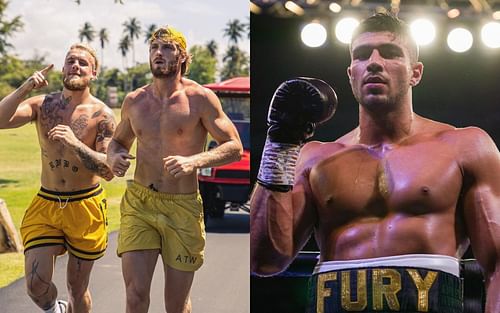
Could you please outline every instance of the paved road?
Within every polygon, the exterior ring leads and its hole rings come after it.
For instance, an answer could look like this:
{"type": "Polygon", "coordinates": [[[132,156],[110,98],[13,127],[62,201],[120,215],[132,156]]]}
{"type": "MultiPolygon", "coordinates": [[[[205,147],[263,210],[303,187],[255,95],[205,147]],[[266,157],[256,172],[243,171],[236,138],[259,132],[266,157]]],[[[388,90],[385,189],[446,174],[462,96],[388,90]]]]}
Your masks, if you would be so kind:
{"type": "MultiPolygon", "coordinates": [[[[195,276],[191,295],[194,313],[250,313],[249,304],[249,217],[248,213],[228,212],[224,219],[209,220],[207,224],[207,241],[205,263],[195,276]]],[[[116,232],[110,235],[109,247],[105,256],[95,264],[91,278],[91,291],[93,299],[93,313],[118,313],[125,312],[125,296],[120,261],[116,254],[116,232]]],[[[24,280],[20,279],[7,287],[0,289],[0,313],[35,313],[40,311],[31,301],[25,293],[24,280]]],[[[152,287],[150,313],[164,312],[163,287],[163,271],[160,260],[157,266],[152,287]]],[[[56,265],[55,280],[61,298],[66,298],[65,277],[65,268],[67,260],[67,256],[59,258],[56,265]]]]}

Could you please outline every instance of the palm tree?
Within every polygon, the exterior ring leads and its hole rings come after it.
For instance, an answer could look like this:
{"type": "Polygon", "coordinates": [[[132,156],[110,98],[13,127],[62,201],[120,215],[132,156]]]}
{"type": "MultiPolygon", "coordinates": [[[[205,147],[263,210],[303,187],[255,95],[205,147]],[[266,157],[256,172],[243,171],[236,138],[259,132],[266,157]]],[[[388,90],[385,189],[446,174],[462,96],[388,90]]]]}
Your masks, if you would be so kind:
{"type": "Polygon", "coordinates": [[[209,40],[211,41],[207,42],[206,47],[212,57],[216,57],[218,48],[217,42],[216,44],[215,40],[209,40]]]}
{"type": "Polygon", "coordinates": [[[135,55],[134,38],[138,40],[141,30],[140,22],[135,18],[130,18],[128,22],[123,23],[124,29],[125,27],[124,32],[129,38],[132,49],[133,57],[132,56],[133,64],[134,66],[135,64],[135,55]]]}
{"type": "Polygon", "coordinates": [[[79,37],[80,41],[83,41],[85,38],[89,44],[91,42],[94,40],[95,36],[95,30],[94,30],[92,25],[88,22],[85,22],[83,28],[79,30],[79,37]]]}
{"type": "Polygon", "coordinates": [[[233,20],[231,20],[226,24],[226,28],[222,31],[224,31],[224,36],[229,38],[229,42],[233,42],[235,45],[238,43],[239,39],[241,39],[246,28],[245,24],[242,23],[237,19],[233,20]]]}
{"type": "Polygon", "coordinates": [[[125,69],[127,67],[126,58],[129,51],[130,45],[130,40],[128,36],[126,34],[120,41],[118,46],[118,50],[120,51],[123,58],[123,68],[125,69]]]}
{"type": "Polygon", "coordinates": [[[10,20],[5,20],[3,15],[9,3],[7,2],[0,1],[0,55],[4,55],[7,53],[7,49],[13,47],[13,45],[7,41],[9,37],[13,36],[15,32],[21,31],[24,25],[21,19],[21,16],[17,16],[10,20]]]}
{"type": "Polygon", "coordinates": [[[144,33],[145,37],[145,43],[148,43],[149,40],[153,34],[157,29],[158,28],[156,24],[151,24],[146,30],[144,33]]]}
{"type": "Polygon", "coordinates": [[[101,28],[98,35],[101,49],[101,64],[104,64],[103,59],[104,59],[103,52],[104,48],[107,43],[109,43],[109,39],[108,32],[106,28],[101,28]]]}
{"type": "Polygon", "coordinates": [[[221,79],[224,80],[237,76],[248,75],[248,71],[249,59],[246,53],[240,49],[235,45],[233,45],[228,48],[223,58],[224,65],[221,71],[221,79]]]}

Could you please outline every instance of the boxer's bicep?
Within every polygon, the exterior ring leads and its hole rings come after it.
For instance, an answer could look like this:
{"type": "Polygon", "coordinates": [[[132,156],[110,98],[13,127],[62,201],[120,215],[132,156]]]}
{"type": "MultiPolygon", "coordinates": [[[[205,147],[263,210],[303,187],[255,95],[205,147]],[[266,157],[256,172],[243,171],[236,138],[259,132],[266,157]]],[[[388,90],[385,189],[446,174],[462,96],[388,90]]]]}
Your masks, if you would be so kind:
{"type": "Polygon", "coordinates": [[[483,268],[487,277],[496,272],[500,280],[500,155],[494,143],[488,135],[481,131],[476,129],[471,131],[476,133],[474,144],[474,153],[464,164],[465,180],[466,184],[464,192],[464,213],[466,226],[474,254],[479,263],[483,268]]]}

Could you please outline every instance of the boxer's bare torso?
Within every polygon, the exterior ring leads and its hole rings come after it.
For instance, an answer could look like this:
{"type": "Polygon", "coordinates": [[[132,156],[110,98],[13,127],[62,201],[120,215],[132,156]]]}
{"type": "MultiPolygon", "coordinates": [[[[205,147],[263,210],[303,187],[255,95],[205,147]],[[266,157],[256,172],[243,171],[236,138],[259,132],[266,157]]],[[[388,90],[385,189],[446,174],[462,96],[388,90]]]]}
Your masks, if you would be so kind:
{"type": "Polygon", "coordinates": [[[467,244],[460,198],[464,182],[464,165],[461,159],[465,143],[463,139],[479,131],[472,129],[455,129],[446,125],[419,118],[421,129],[399,143],[370,146],[358,143],[357,134],[359,130],[355,130],[334,143],[311,143],[305,146],[302,152],[305,159],[301,171],[310,193],[307,210],[313,210],[317,216],[316,223],[316,237],[322,253],[322,260],[344,260],[416,253],[425,253],[460,256],[467,244]]]}

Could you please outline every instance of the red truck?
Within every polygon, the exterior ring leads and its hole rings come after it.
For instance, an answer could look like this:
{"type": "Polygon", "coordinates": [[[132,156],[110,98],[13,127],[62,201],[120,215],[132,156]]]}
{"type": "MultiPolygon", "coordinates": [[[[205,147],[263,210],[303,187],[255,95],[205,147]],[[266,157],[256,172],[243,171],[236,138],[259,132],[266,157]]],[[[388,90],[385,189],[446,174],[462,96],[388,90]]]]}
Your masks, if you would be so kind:
{"type": "MultiPolygon", "coordinates": [[[[201,169],[198,176],[200,192],[203,199],[205,222],[208,217],[215,218],[220,218],[224,216],[225,209],[237,210],[242,209],[248,212],[250,207],[248,203],[250,192],[250,81],[249,77],[237,77],[218,83],[207,84],[203,85],[215,92],[221,101],[224,112],[231,118],[239,133],[244,149],[243,155],[240,161],[217,167],[201,169]]],[[[214,148],[217,144],[210,136],[207,141],[207,149],[214,148]]]]}

